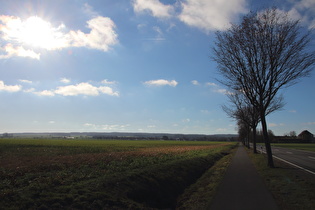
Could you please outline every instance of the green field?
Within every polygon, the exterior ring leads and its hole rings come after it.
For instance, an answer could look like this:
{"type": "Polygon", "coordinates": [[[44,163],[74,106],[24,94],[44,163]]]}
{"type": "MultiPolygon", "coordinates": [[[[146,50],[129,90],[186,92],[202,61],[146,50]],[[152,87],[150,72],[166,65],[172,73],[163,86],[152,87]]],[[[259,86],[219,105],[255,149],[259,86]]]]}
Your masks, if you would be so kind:
{"type": "Polygon", "coordinates": [[[28,139],[0,139],[0,207],[6,209],[49,209],[54,208],[83,209],[160,208],[175,208],[177,199],[184,190],[193,183],[217,161],[229,153],[236,143],[185,141],[144,141],[100,140],[28,139]]]}
{"type": "Polygon", "coordinates": [[[276,144],[271,144],[274,146],[279,147],[283,147],[293,149],[297,149],[310,151],[315,152],[315,144],[301,143],[278,143],[276,144]]]}

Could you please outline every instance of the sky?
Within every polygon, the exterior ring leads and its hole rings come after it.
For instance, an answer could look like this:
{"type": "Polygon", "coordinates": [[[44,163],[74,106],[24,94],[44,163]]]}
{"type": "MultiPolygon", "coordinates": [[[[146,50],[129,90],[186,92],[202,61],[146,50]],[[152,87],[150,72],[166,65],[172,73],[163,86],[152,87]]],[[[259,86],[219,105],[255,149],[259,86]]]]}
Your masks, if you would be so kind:
{"type": "MultiPolygon", "coordinates": [[[[218,75],[216,64],[211,59],[215,38],[215,32],[227,30],[232,23],[238,23],[243,15],[251,11],[257,11],[274,6],[283,11],[288,12],[292,18],[298,18],[305,29],[315,29],[315,0],[279,0],[271,1],[241,0],[75,0],[68,1],[60,0],[39,0],[35,1],[9,0],[0,0],[0,108],[1,112],[0,123],[0,132],[131,132],[199,134],[237,134],[236,122],[225,114],[221,107],[228,102],[225,88],[217,81],[218,75]]],[[[315,134],[315,71],[310,77],[302,78],[299,83],[282,91],[286,104],[284,108],[267,116],[268,127],[278,136],[295,130],[297,134],[306,129],[315,134]]],[[[315,49],[314,38],[310,44],[310,49],[315,49]]]]}

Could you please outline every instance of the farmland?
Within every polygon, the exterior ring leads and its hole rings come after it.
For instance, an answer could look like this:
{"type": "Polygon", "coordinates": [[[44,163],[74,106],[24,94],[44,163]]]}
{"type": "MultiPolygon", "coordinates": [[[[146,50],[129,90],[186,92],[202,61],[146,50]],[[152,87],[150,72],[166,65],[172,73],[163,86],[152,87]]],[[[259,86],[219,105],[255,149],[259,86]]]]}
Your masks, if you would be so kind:
{"type": "Polygon", "coordinates": [[[49,209],[54,208],[91,209],[150,208],[174,208],[178,197],[187,187],[193,183],[217,161],[230,152],[236,143],[216,142],[181,141],[143,141],[103,140],[25,139],[0,139],[0,208],[24,209],[31,208],[49,209]]]}

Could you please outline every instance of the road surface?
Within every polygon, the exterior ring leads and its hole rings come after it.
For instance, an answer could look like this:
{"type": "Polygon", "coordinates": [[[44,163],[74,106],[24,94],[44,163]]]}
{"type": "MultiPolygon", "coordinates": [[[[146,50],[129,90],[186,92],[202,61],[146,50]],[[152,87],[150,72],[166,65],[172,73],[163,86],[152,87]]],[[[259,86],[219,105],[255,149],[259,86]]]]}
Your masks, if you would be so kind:
{"type": "MultiPolygon", "coordinates": [[[[304,170],[314,175],[315,175],[315,152],[300,150],[284,148],[285,147],[272,147],[272,149],[273,157],[281,160],[304,170]]],[[[263,148],[263,152],[265,152],[265,147],[261,145],[257,145],[257,149],[261,151],[261,147],[263,148]]]]}

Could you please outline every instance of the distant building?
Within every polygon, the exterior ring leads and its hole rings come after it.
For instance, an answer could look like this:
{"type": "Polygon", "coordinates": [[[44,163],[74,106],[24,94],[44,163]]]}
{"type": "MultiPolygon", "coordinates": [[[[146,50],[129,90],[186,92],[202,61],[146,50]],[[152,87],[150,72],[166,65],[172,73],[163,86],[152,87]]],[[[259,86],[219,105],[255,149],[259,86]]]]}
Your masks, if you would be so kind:
{"type": "Polygon", "coordinates": [[[13,134],[5,133],[3,133],[2,136],[4,138],[12,138],[13,136],[13,134]]]}
{"type": "Polygon", "coordinates": [[[276,136],[273,141],[273,143],[315,143],[315,139],[313,134],[306,130],[304,130],[297,136],[296,137],[292,136],[284,135],[286,136],[276,136]]]}
{"type": "Polygon", "coordinates": [[[308,131],[306,130],[302,131],[298,136],[298,138],[303,140],[304,141],[309,142],[313,142],[314,140],[314,135],[308,131]]]}

